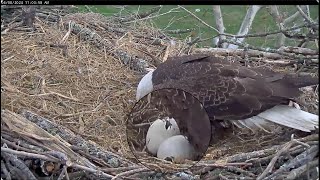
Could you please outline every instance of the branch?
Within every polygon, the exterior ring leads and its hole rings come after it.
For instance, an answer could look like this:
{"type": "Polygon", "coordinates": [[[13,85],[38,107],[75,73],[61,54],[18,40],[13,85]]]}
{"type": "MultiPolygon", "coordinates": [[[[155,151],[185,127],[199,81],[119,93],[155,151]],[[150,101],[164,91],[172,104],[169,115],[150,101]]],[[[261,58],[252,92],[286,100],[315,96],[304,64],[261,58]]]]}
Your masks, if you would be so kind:
{"type": "MultiPolygon", "coordinates": [[[[220,33],[221,34],[223,34],[225,30],[225,29],[224,25],[221,11],[220,6],[215,6],[214,4],[213,8],[213,12],[215,20],[216,26],[218,29],[220,33]]],[[[225,36],[223,35],[220,35],[219,38],[214,38],[214,45],[219,45],[217,46],[219,47],[226,48],[226,44],[224,43],[225,44],[220,44],[219,42],[219,40],[224,39],[225,39],[225,36]],[[222,46],[218,46],[220,45],[221,45],[222,46]]]]}
{"type": "Polygon", "coordinates": [[[284,33],[288,31],[291,31],[305,27],[317,26],[320,24],[316,23],[312,23],[314,24],[309,25],[311,24],[305,24],[293,27],[280,30],[272,32],[263,33],[259,33],[243,35],[234,35],[223,33],[223,35],[232,37],[236,38],[253,37],[263,37],[269,35],[277,34],[282,33],[284,33]]]}
{"type": "Polygon", "coordinates": [[[7,148],[1,147],[1,152],[4,152],[14,154],[21,157],[29,157],[35,159],[41,159],[46,161],[57,162],[61,162],[56,158],[50,157],[43,155],[39,154],[31,153],[20,151],[13,150],[9,148],[7,148]]]}
{"type": "Polygon", "coordinates": [[[144,171],[149,171],[149,169],[147,168],[142,168],[138,169],[135,169],[120,173],[113,177],[112,180],[116,180],[117,178],[121,179],[120,177],[132,175],[137,173],[146,172],[144,171]]]}
{"type": "MultiPolygon", "coordinates": [[[[278,47],[283,46],[285,42],[285,38],[293,38],[297,36],[295,36],[290,34],[286,31],[284,31],[284,28],[289,24],[296,20],[299,16],[300,15],[299,11],[298,11],[292,15],[287,18],[283,20],[282,17],[282,15],[280,14],[277,6],[269,6],[268,10],[269,9],[270,10],[269,12],[271,16],[272,16],[280,30],[284,32],[283,33],[279,38],[278,45],[277,45],[278,47]]],[[[299,29],[298,27],[297,29],[299,29]]]]}
{"type": "Polygon", "coordinates": [[[293,53],[307,55],[318,55],[319,53],[319,51],[307,48],[296,47],[288,46],[287,47],[283,46],[278,49],[281,51],[287,52],[289,53],[293,53]]]}
{"type": "MultiPolygon", "coordinates": [[[[241,26],[237,35],[244,35],[248,34],[249,30],[252,25],[254,19],[257,13],[261,8],[263,6],[257,5],[252,5],[254,6],[250,6],[243,21],[242,22],[241,26]]],[[[237,49],[239,45],[229,44],[228,48],[235,49],[237,49]]],[[[244,40],[244,38],[238,38],[240,39],[235,39],[236,42],[242,43],[244,40]]]]}
{"type": "Polygon", "coordinates": [[[286,56],[290,58],[297,59],[299,63],[304,62],[304,60],[309,59],[316,59],[318,58],[317,54],[316,56],[306,57],[301,57],[303,56],[288,53],[282,52],[276,49],[266,48],[268,49],[264,48],[255,47],[251,45],[237,42],[230,40],[226,39],[223,41],[230,43],[230,44],[234,44],[238,46],[245,47],[249,49],[251,49],[261,51],[267,52],[276,53],[280,55],[286,56]]]}
{"type": "MultiPolygon", "coordinates": [[[[205,53],[214,54],[220,56],[241,56],[244,54],[244,50],[242,49],[231,49],[213,48],[198,48],[193,51],[196,53],[205,53]]],[[[256,50],[250,50],[250,49],[245,52],[251,57],[262,57],[270,59],[278,60],[283,58],[282,56],[276,53],[264,52],[263,52],[256,50]]]]}
{"type": "Polygon", "coordinates": [[[72,164],[71,167],[77,169],[83,170],[93,173],[97,176],[100,177],[113,178],[114,176],[108,174],[103,172],[99,169],[94,169],[84,166],[76,164],[72,164]]]}
{"type": "Polygon", "coordinates": [[[308,17],[303,11],[298,4],[296,7],[298,9],[299,13],[300,13],[307,23],[312,24],[313,24],[313,20],[312,22],[311,18],[308,17]]]}
{"type": "Polygon", "coordinates": [[[271,6],[267,6],[269,7],[267,9],[271,10],[269,12],[270,14],[276,22],[276,23],[279,28],[279,29],[283,29],[284,28],[283,23],[283,18],[279,11],[277,6],[275,5],[271,6]]]}

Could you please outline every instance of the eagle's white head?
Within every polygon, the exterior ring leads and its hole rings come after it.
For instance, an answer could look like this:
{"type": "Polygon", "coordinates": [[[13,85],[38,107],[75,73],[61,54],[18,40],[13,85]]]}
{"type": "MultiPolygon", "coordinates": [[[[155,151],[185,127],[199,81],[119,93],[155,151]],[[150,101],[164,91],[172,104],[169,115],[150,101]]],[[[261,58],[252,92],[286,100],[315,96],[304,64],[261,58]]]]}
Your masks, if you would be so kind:
{"type": "Polygon", "coordinates": [[[150,69],[150,70],[140,81],[137,88],[136,96],[136,100],[138,101],[143,97],[148,94],[152,92],[153,90],[152,76],[154,71],[154,69],[150,69]]]}

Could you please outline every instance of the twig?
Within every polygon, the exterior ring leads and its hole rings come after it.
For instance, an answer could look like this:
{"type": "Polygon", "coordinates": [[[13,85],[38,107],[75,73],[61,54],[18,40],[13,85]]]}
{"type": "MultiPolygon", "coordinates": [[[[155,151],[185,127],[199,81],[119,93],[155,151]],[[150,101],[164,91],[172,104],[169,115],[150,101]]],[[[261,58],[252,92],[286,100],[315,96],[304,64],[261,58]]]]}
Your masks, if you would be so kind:
{"type": "Polygon", "coordinates": [[[291,141],[293,141],[298,144],[299,144],[308,148],[310,148],[310,145],[306,143],[298,141],[299,140],[294,139],[291,141]]]}
{"type": "Polygon", "coordinates": [[[231,172],[240,173],[246,176],[255,177],[257,176],[251,172],[247,171],[237,167],[233,166],[227,166],[223,168],[231,172]]]}
{"type": "MultiPolygon", "coordinates": [[[[28,148],[22,146],[20,141],[18,146],[16,143],[15,143],[5,139],[2,136],[1,138],[1,142],[3,141],[5,143],[9,146],[10,146],[16,149],[16,150],[20,150],[33,153],[42,153],[42,149],[40,148],[36,150],[32,149],[28,149],[28,148]]],[[[37,147],[35,146],[31,146],[32,147],[37,147]]],[[[30,145],[28,143],[29,147],[30,145]]]]}
{"type": "Polygon", "coordinates": [[[62,180],[65,176],[67,180],[69,180],[69,176],[68,175],[66,166],[63,166],[62,170],[57,180],[62,180]]]}
{"type": "Polygon", "coordinates": [[[105,168],[101,169],[102,171],[107,173],[110,172],[122,171],[126,171],[135,169],[142,168],[138,166],[127,166],[129,167],[125,167],[111,168],[105,168]]]}
{"type": "Polygon", "coordinates": [[[6,152],[12,154],[14,154],[21,157],[28,157],[36,159],[41,159],[47,161],[56,162],[60,162],[59,159],[51,157],[50,157],[43,155],[32,153],[25,152],[21,151],[11,150],[13,149],[1,147],[1,152],[6,152]]]}
{"type": "Polygon", "coordinates": [[[72,164],[71,167],[77,169],[84,170],[95,174],[95,175],[104,177],[109,178],[114,178],[114,176],[108,174],[103,172],[99,169],[98,170],[90,168],[80,165],[76,164],[72,164]]]}
{"type": "Polygon", "coordinates": [[[181,34],[188,33],[195,30],[196,29],[193,28],[189,29],[181,29],[169,30],[165,30],[166,33],[173,34],[181,34]]]}
{"type": "Polygon", "coordinates": [[[89,12],[93,12],[89,6],[87,5],[85,5],[85,7],[89,12]]]}
{"type": "Polygon", "coordinates": [[[127,23],[133,23],[139,21],[151,19],[160,17],[161,16],[174,12],[174,10],[178,9],[180,8],[174,8],[164,13],[148,17],[146,17],[138,19],[132,21],[124,22],[127,23]]]}
{"type": "Polygon", "coordinates": [[[3,63],[10,60],[11,59],[15,57],[15,55],[13,55],[9,57],[3,60],[2,59],[2,63],[3,63]]]}
{"type": "Polygon", "coordinates": [[[136,19],[140,20],[145,18],[150,15],[160,10],[163,7],[160,5],[154,7],[148,11],[139,13],[138,15],[138,13],[130,16],[119,18],[120,20],[120,22],[125,23],[132,23],[137,21],[136,19]]]}
{"type": "Polygon", "coordinates": [[[66,96],[56,92],[50,91],[49,93],[39,94],[34,95],[30,95],[31,97],[36,96],[40,97],[38,96],[40,96],[55,95],[60,96],[60,97],[74,101],[79,101],[79,99],[71,97],[66,96]]]}
{"type": "Polygon", "coordinates": [[[210,28],[211,29],[213,29],[215,31],[219,34],[221,34],[217,29],[211,26],[198,17],[188,10],[182,6],[179,5],[177,6],[181,8],[190,14],[192,16],[202,23],[206,26],[210,28]]]}
{"type": "Polygon", "coordinates": [[[198,42],[200,39],[199,35],[198,37],[197,37],[191,41],[187,43],[190,47],[191,46],[198,42]]]}
{"type": "Polygon", "coordinates": [[[115,179],[119,178],[123,176],[126,176],[142,172],[148,171],[150,169],[146,168],[139,168],[141,169],[136,169],[127,171],[122,173],[120,173],[113,177],[112,180],[117,180],[115,179]]]}

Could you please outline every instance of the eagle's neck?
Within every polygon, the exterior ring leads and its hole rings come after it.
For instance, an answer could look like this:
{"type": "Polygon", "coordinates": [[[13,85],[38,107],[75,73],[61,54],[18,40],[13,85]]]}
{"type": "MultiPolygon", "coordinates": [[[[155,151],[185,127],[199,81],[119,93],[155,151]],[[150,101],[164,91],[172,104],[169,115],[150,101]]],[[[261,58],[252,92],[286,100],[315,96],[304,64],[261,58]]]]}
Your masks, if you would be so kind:
{"type": "Polygon", "coordinates": [[[139,83],[138,88],[137,86],[136,100],[138,101],[143,97],[153,91],[153,87],[152,78],[154,70],[150,70],[141,80],[139,83]]]}

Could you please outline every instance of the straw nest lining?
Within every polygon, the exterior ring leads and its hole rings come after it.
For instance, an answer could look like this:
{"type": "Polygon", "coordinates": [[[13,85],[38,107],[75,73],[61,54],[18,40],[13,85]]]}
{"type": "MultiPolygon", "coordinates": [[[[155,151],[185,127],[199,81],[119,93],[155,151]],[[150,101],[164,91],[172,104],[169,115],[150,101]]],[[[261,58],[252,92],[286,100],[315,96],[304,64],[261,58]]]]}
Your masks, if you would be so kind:
{"type": "MultiPolygon", "coordinates": [[[[98,173],[95,169],[100,169],[104,174],[99,176],[105,178],[124,177],[139,178],[139,175],[145,177],[172,177],[171,174],[161,174],[153,173],[137,163],[127,145],[125,130],[125,119],[135,102],[135,89],[142,74],[137,72],[147,66],[154,67],[169,56],[185,54],[195,52],[193,45],[189,46],[184,41],[177,41],[173,46],[163,33],[156,29],[151,28],[142,22],[131,26],[125,26],[113,19],[92,13],[87,14],[72,14],[63,17],[61,22],[55,24],[38,16],[35,21],[35,32],[27,32],[23,30],[13,29],[1,35],[1,65],[2,105],[6,110],[2,112],[1,131],[2,143],[7,145],[0,150],[8,155],[1,162],[6,162],[15,157],[31,157],[35,159],[34,154],[52,157],[44,160],[42,156],[36,156],[41,162],[42,171],[61,175],[64,169],[56,166],[57,162],[71,168],[86,170],[85,178],[94,178],[98,173]],[[41,116],[54,123],[49,126],[49,122],[41,120],[41,116]],[[88,30],[87,36],[83,37],[84,27],[88,30]],[[97,148],[94,154],[91,148],[96,146],[104,148],[97,148]],[[18,154],[17,150],[33,154],[18,154]],[[105,158],[101,158],[101,152],[106,152],[105,158]],[[17,140],[23,144],[14,145],[17,140]],[[56,152],[63,152],[67,158],[62,155],[56,152]],[[54,164],[45,164],[51,160],[54,164]],[[8,151],[9,147],[16,151],[8,151]],[[64,134],[74,134],[69,137],[64,134]],[[78,27],[83,29],[77,32],[78,27]],[[42,128],[35,126],[31,121],[42,128]],[[79,147],[84,148],[79,152],[79,147]]],[[[262,174],[272,158],[276,157],[280,148],[291,156],[281,156],[275,166],[278,168],[288,161],[288,157],[293,157],[306,152],[304,147],[317,146],[318,133],[299,140],[290,139],[292,134],[297,132],[286,130],[276,135],[260,134],[253,135],[243,134],[230,135],[220,142],[209,149],[206,157],[193,169],[173,176],[196,178],[201,174],[206,174],[201,178],[230,178],[247,177],[253,179],[262,174]]],[[[317,98],[317,94],[306,90],[308,94],[302,98],[309,103],[305,108],[312,112],[317,112],[317,105],[313,101],[317,98]]],[[[262,65],[274,67],[281,71],[294,71],[292,67],[280,67],[276,65],[259,61],[259,63],[253,62],[252,65],[262,65]]],[[[315,166],[314,158],[317,151],[313,148],[309,152],[305,153],[310,166],[315,166]]],[[[168,168],[176,169],[175,164],[168,164],[168,168]]],[[[75,176],[76,170],[67,171],[75,176]]],[[[300,132],[299,136],[306,136],[300,132]]],[[[234,57],[230,56],[231,61],[234,57]]]]}

